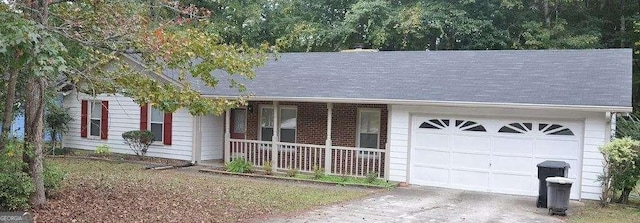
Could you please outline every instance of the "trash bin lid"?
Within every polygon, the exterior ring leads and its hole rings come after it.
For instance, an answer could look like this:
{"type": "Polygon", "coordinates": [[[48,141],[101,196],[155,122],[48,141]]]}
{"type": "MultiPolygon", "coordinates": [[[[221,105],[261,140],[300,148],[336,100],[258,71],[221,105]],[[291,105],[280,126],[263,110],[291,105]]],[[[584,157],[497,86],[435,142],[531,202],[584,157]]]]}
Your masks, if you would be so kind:
{"type": "Polygon", "coordinates": [[[572,184],[573,182],[574,181],[568,178],[562,177],[548,177],[547,179],[546,177],[546,182],[552,183],[563,184],[572,184]]]}
{"type": "Polygon", "coordinates": [[[557,168],[570,168],[570,166],[568,163],[561,161],[556,161],[548,160],[541,163],[537,164],[537,167],[557,168]]]}

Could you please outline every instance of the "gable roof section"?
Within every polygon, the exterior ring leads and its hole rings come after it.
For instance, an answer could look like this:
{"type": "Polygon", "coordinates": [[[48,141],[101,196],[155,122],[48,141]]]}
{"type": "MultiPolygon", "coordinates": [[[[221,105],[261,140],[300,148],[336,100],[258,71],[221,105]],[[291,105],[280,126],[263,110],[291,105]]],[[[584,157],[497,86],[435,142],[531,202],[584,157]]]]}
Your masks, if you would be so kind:
{"type": "MultiPolygon", "coordinates": [[[[503,50],[477,51],[408,51],[356,53],[282,53],[277,60],[271,60],[264,66],[256,69],[256,78],[251,81],[242,81],[249,92],[255,95],[255,99],[275,100],[282,99],[294,99],[310,101],[319,101],[335,99],[377,102],[394,104],[402,101],[452,103],[511,104],[557,106],[614,107],[620,110],[630,110],[631,102],[632,51],[628,49],[601,49],[597,50],[503,50]]],[[[237,90],[229,88],[222,71],[216,71],[215,75],[220,77],[221,83],[215,89],[194,83],[205,96],[238,96],[237,90]]],[[[167,70],[165,74],[171,77],[176,74],[167,70]]]]}

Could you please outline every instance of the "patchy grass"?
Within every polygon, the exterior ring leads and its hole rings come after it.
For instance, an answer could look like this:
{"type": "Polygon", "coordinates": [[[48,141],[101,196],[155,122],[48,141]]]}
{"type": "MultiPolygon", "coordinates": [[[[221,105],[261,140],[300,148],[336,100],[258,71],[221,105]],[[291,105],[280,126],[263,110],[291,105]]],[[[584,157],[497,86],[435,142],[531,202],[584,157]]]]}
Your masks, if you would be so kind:
{"type": "Polygon", "coordinates": [[[569,222],[576,223],[602,223],[600,222],[615,223],[640,222],[640,206],[633,206],[612,204],[605,208],[600,207],[597,202],[587,202],[586,205],[575,210],[573,212],[569,217],[569,222]]]}
{"type": "Polygon", "coordinates": [[[365,196],[378,190],[320,185],[301,184],[246,178],[201,174],[193,171],[179,170],[169,170],[161,171],[143,170],[141,165],[125,163],[115,163],[91,160],[55,158],[48,161],[57,163],[69,173],[60,192],[42,208],[34,210],[38,222],[147,222],[151,221],[168,222],[241,222],[276,214],[284,214],[365,196]]]}

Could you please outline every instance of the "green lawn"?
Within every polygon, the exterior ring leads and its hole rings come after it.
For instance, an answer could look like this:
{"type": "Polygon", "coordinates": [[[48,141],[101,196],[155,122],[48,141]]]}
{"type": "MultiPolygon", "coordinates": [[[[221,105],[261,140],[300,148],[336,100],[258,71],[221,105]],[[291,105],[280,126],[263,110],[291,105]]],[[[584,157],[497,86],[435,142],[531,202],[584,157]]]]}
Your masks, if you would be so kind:
{"type": "Polygon", "coordinates": [[[600,222],[615,223],[640,222],[640,197],[638,196],[640,193],[640,183],[636,190],[630,197],[630,204],[626,205],[612,204],[605,208],[600,207],[599,203],[594,201],[592,202],[586,202],[584,207],[577,208],[569,218],[569,222],[576,223],[602,223],[600,222]]]}
{"type": "Polygon", "coordinates": [[[619,205],[613,204],[606,208],[601,208],[597,202],[588,202],[585,206],[580,208],[576,210],[571,214],[569,218],[569,222],[576,223],[625,223],[640,222],[640,205],[639,207],[619,205]]]}
{"type": "Polygon", "coordinates": [[[212,175],[183,170],[143,170],[141,165],[66,158],[50,158],[47,160],[58,164],[69,173],[61,191],[51,199],[46,207],[34,211],[40,222],[70,222],[129,221],[174,221],[178,220],[186,222],[234,222],[299,211],[333,203],[362,197],[380,190],[309,184],[238,177],[212,175]]]}

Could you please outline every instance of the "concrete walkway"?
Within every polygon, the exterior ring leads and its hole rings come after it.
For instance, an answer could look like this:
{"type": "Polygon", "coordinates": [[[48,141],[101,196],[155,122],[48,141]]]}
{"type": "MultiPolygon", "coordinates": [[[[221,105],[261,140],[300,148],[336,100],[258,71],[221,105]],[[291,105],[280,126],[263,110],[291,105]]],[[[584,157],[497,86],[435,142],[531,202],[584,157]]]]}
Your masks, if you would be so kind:
{"type": "MultiPolygon", "coordinates": [[[[542,208],[535,208],[536,197],[505,195],[438,188],[413,186],[408,188],[400,188],[387,192],[381,193],[365,199],[348,203],[329,206],[293,216],[289,216],[259,220],[263,222],[289,222],[293,223],[302,222],[475,222],[507,222],[540,223],[565,222],[564,217],[552,217],[547,214],[547,210],[542,208]]],[[[581,204],[578,202],[572,202],[573,207],[581,204]]]]}

